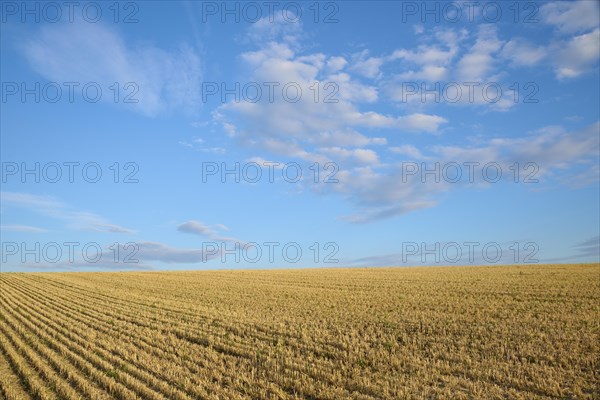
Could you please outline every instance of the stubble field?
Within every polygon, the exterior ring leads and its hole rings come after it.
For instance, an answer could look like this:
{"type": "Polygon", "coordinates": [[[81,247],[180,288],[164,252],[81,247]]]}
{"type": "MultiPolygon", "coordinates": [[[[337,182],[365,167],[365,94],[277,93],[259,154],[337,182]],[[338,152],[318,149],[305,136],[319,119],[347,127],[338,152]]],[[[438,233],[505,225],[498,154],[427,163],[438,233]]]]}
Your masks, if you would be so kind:
{"type": "Polygon", "coordinates": [[[295,398],[300,399],[408,399],[412,398],[497,399],[600,398],[600,264],[493,267],[459,267],[180,272],[106,273],[0,273],[0,397],[10,399],[205,399],[295,398]]]}

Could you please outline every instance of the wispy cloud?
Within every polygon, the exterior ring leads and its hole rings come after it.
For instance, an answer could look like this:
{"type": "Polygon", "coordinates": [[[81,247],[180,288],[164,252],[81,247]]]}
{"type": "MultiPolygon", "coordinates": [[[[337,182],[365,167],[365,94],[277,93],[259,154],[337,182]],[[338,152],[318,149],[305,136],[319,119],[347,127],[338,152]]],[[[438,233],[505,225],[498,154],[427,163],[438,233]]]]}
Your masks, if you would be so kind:
{"type": "MultiPolygon", "coordinates": [[[[262,151],[256,157],[269,159],[286,158],[312,163],[334,162],[339,168],[336,178],[340,182],[325,189],[317,185],[321,193],[339,193],[357,205],[357,213],[340,217],[349,222],[363,223],[396,216],[436,206],[444,193],[465,185],[461,184],[421,182],[420,176],[404,181],[400,164],[408,159],[436,162],[478,162],[482,164],[493,162],[507,168],[515,162],[536,164],[539,168],[537,178],[557,178],[574,175],[578,167],[593,167],[598,149],[598,123],[579,131],[542,131],[520,137],[513,135],[462,143],[418,147],[411,143],[409,132],[443,134],[443,128],[453,122],[441,115],[423,112],[411,112],[399,115],[387,114],[377,111],[381,92],[394,91],[395,83],[411,74],[429,79],[447,78],[462,81],[494,82],[502,77],[502,70],[513,52],[529,55],[519,67],[535,65],[550,54],[549,46],[532,46],[525,40],[503,38],[498,25],[481,23],[473,33],[454,28],[434,29],[431,34],[420,36],[424,42],[412,49],[399,49],[388,55],[371,55],[368,50],[349,58],[320,53],[305,54],[299,45],[302,35],[294,35],[294,41],[277,34],[278,29],[273,28],[270,40],[256,42],[257,49],[240,54],[249,75],[255,81],[294,82],[300,84],[304,93],[310,93],[309,84],[332,81],[339,85],[339,100],[335,103],[315,102],[311,96],[305,96],[297,102],[284,101],[230,102],[219,107],[214,113],[215,122],[222,125],[228,136],[243,146],[262,151]],[[394,64],[400,72],[408,64],[411,69],[388,77],[382,71],[383,66],[394,64]],[[399,135],[404,143],[387,149],[380,147],[392,141],[396,142],[399,135]],[[362,78],[377,80],[367,85],[362,78]],[[361,75],[360,83],[355,74],[361,75]]],[[[479,91],[472,101],[463,95],[462,103],[473,102],[477,106],[505,112],[515,106],[512,90],[505,90],[498,102],[490,104],[479,91]]],[[[490,186],[480,179],[472,184],[484,187],[490,186]]],[[[551,182],[561,184],[560,178],[551,182]]],[[[588,49],[587,38],[583,47],[588,49]]]]}
{"type": "Polygon", "coordinates": [[[536,242],[528,240],[523,240],[516,242],[486,242],[468,241],[468,243],[450,241],[428,242],[421,241],[417,242],[407,241],[399,244],[403,252],[390,253],[381,255],[368,256],[346,261],[346,264],[354,267],[415,266],[444,265],[499,265],[522,264],[535,264],[548,261],[542,260],[540,255],[542,250],[536,242]],[[514,245],[520,245],[526,251],[516,252],[514,245]],[[482,251],[484,247],[489,250],[482,251]]]}
{"type": "Polygon", "coordinates": [[[600,27],[591,32],[575,36],[569,39],[554,44],[554,56],[553,58],[557,77],[562,79],[569,78],[575,78],[590,70],[592,66],[596,65],[600,56],[600,27]]]}
{"type": "Polygon", "coordinates": [[[211,259],[220,257],[220,253],[216,254],[206,254],[200,249],[190,249],[178,248],[157,242],[139,242],[139,255],[136,257],[142,262],[153,261],[157,261],[169,263],[203,263],[211,259]]]}
{"type": "Polygon", "coordinates": [[[494,56],[502,47],[503,43],[498,37],[497,26],[493,24],[484,24],[479,26],[475,42],[465,55],[457,62],[457,78],[464,82],[485,82],[493,73],[497,61],[494,56]]]}
{"type": "Polygon", "coordinates": [[[68,229],[88,230],[93,231],[131,234],[136,232],[134,230],[108,222],[99,215],[89,212],[76,210],[53,197],[44,195],[36,195],[27,193],[15,192],[0,192],[0,197],[3,207],[15,207],[27,209],[29,211],[56,219],[64,221],[68,229]]]}
{"type": "Polygon", "coordinates": [[[384,59],[380,57],[369,57],[369,50],[363,50],[363,51],[355,55],[354,59],[351,63],[348,69],[357,73],[365,77],[373,79],[378,77],[381,75],[380,68],[384,63],[384,59]]]}
{"type": "Polygon", "coordinates": [[[597,235],[571,246],[572,253],[568,256],[553,258],[544,261],[548,262],[581,262],[581,259],[585,259],[592,260],[595,262],[600,262],[600,236],[597,235]]]}
{"type": "Polygon", "coordinates": [[[40,263],[34,263],[30,262],[17,264],[15,269],[23,269],[33,271],[76,271],[89,270],[112,271],[116,271],[129,270],[133,271],[138,270],[146,271],[156,269],[153,265],[141,263],[115,263],[108,260],[102,260],[97,262],[73,261],[75,262],[64,261],[53,263],[42,262],[40,263]]]}
{"type": "Polygon", "coordinates": [[[202,222],[194,220],[190,220],[180,225],[177,228],[178,231],[184,233],[199,235],[203,236],[215,241],[238,242],[242,243],[234,238],[221,236],[217,231],[229,230],[225,225],[220,224],[210,225],[205,224],[202,222]]]}
{"type": "Polygon", "coordinates": [[[98,223],[93,225],[93,229],[100,232],[122,233],[129,234],[133,234],[137,232],[135,231],[118,225],[110,224],[98,223]]]}
{"type": "Polygon", "coordinates": [[[577,252],[576,258],[585,257],[594,257],[595,259],[600,261],[600,236],[597,235],[585,241],[578,243],[575,248],[577,252]]]}
{"type": "Polygon", "coordinates": [[[42,233],[47,232],[47,229],[32,226],[24,225],[8,225],[2,224],[4,225],[0,225],[0,230],[4,231],[13,232],[39,233],[42,233]]]}
{"type": "Polygon", "coordinates": [[[437,182],[433,179],[423,180],[421,173],[406,177],[403,167],[406,161],[413,160],[417,157],[427,162],[430,168],[435,163],[443,164],[453,162],[462,165],[466,162],[477,162],[481,165],[493,162],[498,164],[505,172],[516,162],[522,165],[534,162],[536,169],[535,178],[545,185],[571,185],[573,178],[582,177],[576,181],[581,184],[598,184],[597,154],[600,150],[600,123],[595,123],[583,129],[575,131],[567,131],[558,127],[548,127],[518,138],[506,138],[500,137],[488,139],[476,145],[438,145],[420,149],[414,146],[390,148],[391,152],[407,158],[400,159],[398,164],[379,169],[369,168],[357,168],[347,171],[341,171],[337,176],[341,182],[333,188],[341,193],[350,194],[358,207],[356,214],[343,216],[342,219],[350,222],[363,223],[388,218],[431,207],[439,203],[442,194],[467,186],[485,188],[490,186],[480,173],[471,182],[464,181],[455,183],[443,180],[437,182]]]}
{"type": "Polygon", "coordinates": [[[167,111],[182,110],[191,112],[200,105],[202,66],[199,54],[191,47],[183,43],[176,48],[165,50],[149,44],[136,44],[125,41],[116,29],[100,23],[75,22],[68,24],[46,24],[32,34],[23,46],[23,52],[33,69],[46,79],[57,82],[78,82],[81,86],[91,81],[99,84],[105,93],[102,99],[108,102],[114,102],[114,96],[108,94],[112,85],[116,82],[122,87],[120,95],[131,95],[129,100],[138,102],[130,103],[124,102],[124,97],[118,102],[147,116],[154,116],[167,111]],[[131,81],[135,86],[123,87],[131,81]]]}
{"type": "Polygon", "coordinates": [[[193,137],[189,140],[182,140],[177,143],[187,148],[207,153],[220,154],[225,154],[227,150],[225,147],[213,146],[204,146],[205,140],[199,137],[193,137]]]}
{"type": "Polygon", "coordinates": [[[596,1],[555,1],[544,4],[540,7],[540,14],[542,22],[554,26],[563,33],[579,33],[597,28],[600,24],[600,4],[596,1]]]}

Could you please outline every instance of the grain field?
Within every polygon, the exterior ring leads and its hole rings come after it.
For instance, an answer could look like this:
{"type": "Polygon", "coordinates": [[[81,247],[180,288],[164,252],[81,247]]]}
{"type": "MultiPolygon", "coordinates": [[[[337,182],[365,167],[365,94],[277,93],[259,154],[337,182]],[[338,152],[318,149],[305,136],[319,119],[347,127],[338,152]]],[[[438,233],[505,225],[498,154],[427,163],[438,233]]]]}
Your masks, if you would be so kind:
{"type": "Polygon", "coordinates": [[[599,264],[479,267],[447,267],[246,271],[73,273],[0,273],[0,394],[7,399],[416,399],[599,399],[600,371],[599,356],[600,268],[599,264]]]}

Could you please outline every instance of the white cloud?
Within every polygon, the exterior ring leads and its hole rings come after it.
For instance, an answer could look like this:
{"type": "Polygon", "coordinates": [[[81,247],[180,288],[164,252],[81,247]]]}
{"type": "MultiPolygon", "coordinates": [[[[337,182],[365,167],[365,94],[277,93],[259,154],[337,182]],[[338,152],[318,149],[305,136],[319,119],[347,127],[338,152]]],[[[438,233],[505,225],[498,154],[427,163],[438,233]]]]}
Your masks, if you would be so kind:
{"type": "MultiPolygon", "coordinates": [[[[443,116],[422,112],[411,112],[400,115],[381,112],[379,108],[367,109],[380,101],[378,88],[356,82],[355,73],[372,78],[381,78],[380,60],[404,66],[393,79],[379,83],[379,87],[394,88],[394,80],[410,78],[427,80],[452,78],[460,82],[494,82],[502,76],[501,66],[506,65],[506,57],[521,57],[515,65],[535,65],[549,55],[546,47],[532,45],[526,40],[514,38],[508,42],[498,37],[498,26],[487,24],[480,26],[470,41],[466,30],[439,29],[419,37],[425,42],[414,49],[398,49],[389,56],[371,57],[366,50],[351,58],[348,65],[341,59],[319,53],[305,54],[285,41],[272,41],[260,44],[258,49],[241,55],[248,68],[247,76],[258,81],[296,82],[301,85],[303,92],[311,94],[294,103],[284,101],[248,103],[231,102],[223,105],[214,113],[215,118],[242,146],[263,150],[260,156],[275,159],[283,157],[314,163],[335,162],[339,168],[336,177],[340,183],[323,189],[320,185],[315,189],[327,193],[337,193],[351,200],[358,209],[355,214],[343,217],[346,221],[363,222],[395,216],[436,205],[441,195],[461,185],[447,182],[424,183],[416,176],[403,181],[401,166],[393,159],[394,155],[420,161],[497,162],[507,168],[515,162],[538,162],[540,167],[539,177],[559,177],[573,172],[566,163],[590,163],[590,149],[597,151],[597,144],[590,135],[579,132],[538,132],[520,140],[513,137],[490,139],[476,146],[447,145],[421,149],[409,144],[393,146],[382,161],[383,153],[370,147],[385,144],[392,141],[380,133],[389,130],[396,138],[407,132],[424,132],[436,134],[449,122],[443,116]],[[340,95],[336,103],[314,102],[309,86],[316,81],[323,82],[338,81],[340,95]],[[376,60],[363,65],[358,62],[376,60]],[[562,146],[563,154],[557,153],[562,146]]],[[[475,99],[468,97],[469,89],[465,86],[459,104],[487,105],[495,110],[506,110],[513,106],[512,91],[503,86],[503,96],[496,104],[485,98],[483,90],[475,91],[475,99]]],[[[473,184],[483,187],[490,186],[482,178],[473,184]]]]}
{"type": "Polygon", "coordinates": [[[190,149],[206,153],[220,154],[225,154],[227,150],[226,148],[217,146],[204,146],[205,141],[201,138],[197,137],[193,137],[190,141],[184,140],[178,141],[178,145],[179,144],[189,149],[190,149]]]}
{"type": "Polygon", "coordinates": [[[201,222],[193,220],[190,220],[178,226],[177,230],[181,232],[197,234],[206,236],[210,236],[214,235],[213,230],[207,225],[201,222]]]}
{"type": "Polygon", "coordinates": [[[384,62],[384,58],[374,57],[368,57],[369,51],[365,50],[355,55],[354,59],[349,69],[363,76],[371,79],[376,78],[380,75],[380,67],[384,62]]]}
{"type": "MultiPolygon", "coordinates": [[[[100,270],[108,270],[115,271],[130,270],[134,271],[139,270],[147,271],[154,270],[154,266],[143,263],[126,262],[128,263],[120,262],[116,263],[112,260],[106,259],[95,262],[87,262],[84,260],[77,260],[73,262],[67,261],[61,261],[54,263],[20,263],[16,266],[20,269],[24,269],[34,271],[39,271],[48,270],[53,272],[60,271],[100,270]]],[[[112,254],[111,250],[107,248],[107,254],[112,254]]]]}
{"type": "Polygon", "coordinates": [[[335,57],[330,57],[327,61],[326,68],[327,66],[327,71],[330,73],[334,73],[339,71],[343,69],[348,63],[346,59],[342,57],[338,56],[333,56],[335,57]]]}
{"type": "Polygon", "coordinates": [[[537,64],[547,56],[547,50],[542,46],[536,46],[525,40],[517,38],[508,41],[502,49],[501,53],[502,57],[508,60],[512,64],[516,66],[532,66],[537,64]]]}
{"type": "Polygon", "coordinates": [[[399,146],[391,147],[390,146],[389,150],[394,153],[404,155],[417,160],[424,159],[424,157],[420,150],[416,148],[416,147],[412,145],[407,144],[399,146]]]}
{"type": "Polygon", "coordinates": [[[214,249],[214,243],[207,247],[207,252],[204,252],[202,248],[184,248],[174,247],[163,243],[150,241],[141,241],[135,243],[135,251],[128,253],[131,258],[129,262],[119,262],[115,263],[113,259],[113,252],[110,247],[105,247],[106,251],[103,251],[101,259],[96,262],[91,262],[81,259],[77,259],[72,262],[68,260],[50,264],[40,263],[19,263],[18,267],[27,269],[40,270],[48,269],[57,270],[74,270],[89,269],[112,270],[150,270],[155,269],[151,262],[161,262],[169,264],[204,264],[211,260],[221,257],[220,249],[214,249]]]}
{"type": "Polygon", "coordinates": [[[600,123],[597,122],[581,130],[573,132],[563,132],[555,130],[545,131],[532,136],[505,142],[505,146],[509,146],[515,158],[522,160],[534,161],[540,165],[541,174],[554,169],[560,169],[567,168],[577,163],[597,163],[597,157],[600,150],[600,123]]]}
{"type": "Polygon", "coordinates": [[[435,41],[431,43],[420,44],[416,49],[399,49],[394,51],[390,56],[386,57],[386,62],[392,62],[398,60],[411,63],[426,68],[430,68],[449,67],[459,53],[461,43],[463,42],[468,35],[467,31],[463,29],[457,31],[450,29],[443,29],[435,28],[433,36],[425,36],[426,42],[435,41]]]}
{"type": "Polygon", "coordinates": [[[398,117],[384,115],[374,112],[366,112],[364,113],[355,113],[348,115],[349,121],[354,122],[356,125],[374,128],[396,128],[408,132],[420,132],[437,133],[442,125],[448,121],[441,116],[419,113],[415,113],[398,117]]]}
{"type": "Polygon", "coordinates": [[[574,78],[579,76],[588,70],[597,63],[600,56],[600,29],[597,29],[592,32],[576,36],[565,42],[558,43],[554,59],[557,78],[574,78]]]}
{"type": "Polygon", "coordinates": [[[324,85],[330,82],[336,86],[329,86],[327,92],[323,93],[322,100],[325,100],[326,95],[333,92],[334,89],[339,88],[334,99],[343,100],[350,102],[363,103],[375,103],[378,99],[378,91],[376,87],[362,84],[353,80],[350,74],[346,73],[335,73],[337,74],[332,74],[327,77],[327,82],[323,82],[323,91],[325,92],[324,85]]]}
{"type": "Polygon", "coordinates": [[[434,81],[440,81],[445,79],[448,75],[449,70],[445,67],[441,66],[427,65],[429,66],[424,66],[421,70],[415,71],[412,70],[398,74],[395,78],[407,81],[422,80],[433,82],[434,81]]]}
{"type": "Polygon", "coordinates": [[[447,120],[441,116],[424,114],[420,113],[417,113],[399,118],[399,123],[403,129],[410,131],[414,131],[434,133],[438,131],[441,125],[447,122],[447,120]]]}
{"type": "Polygon", "coordinates": [[[503,169],[508,171],[509,166],[516,162],[522,165],[529,163],[535,163],[539,169],[536,174],[536,178],[545,178],[549,179],[555,174],[567,174],[573,176],[573,167],[586,165],[593,166],[597,161],[597,155],[600,150],[600,123],[595,123],[581,130],[570,132],[560,127],[552,126],[543,128],[524,137],[514,138],[493,138],[483,145],[470,147],[450,146],[435,146],[432,150],[440,160],[445,161],[453,160],[458,162],[471,161],[476,161],[481,163],[496,162],[503,165],[503,169]]]}
{"type": "Polygon", "coordinates": [[[141,262],[154,261],[159,261],[169,263],[201,263],[220,256],[220,254],[204,254],[202,249],[189,249],[177,248],[158,242],[139,242],[139,252],[136,256],[141,262]]]}
{"type": "Polygon", "coordinates": [[[600,236],[596,235],[589,238],[589,239],[582,241],[571,247],[572,254],[568,256],[564,257],[560,257],[544,260],[546,262],[551,262],[555,263],[560,262],[570,262],[572,263],[585,261],[581,259],[584,258],[596,263],[600,262],[600,236]]]}
{"type": "Polygon", "coordinates": [[[47,232],[47,229],[32,226],[24,225],[10,225],[2,224],[4,225],[0,225],[0,231],[15,232],[40,233],[47,232]]]}
{"type": "Polygon", "coordinates": [[[307,143],[318,146],[331,146],[354,147],[362,147],[370,145],[384,145],[387,143],[387,139],[383,137],[368,137],[353,129],[340,129],[342,130],[316,132],[313,137],[307,139],[307,143]]]}
{"type": "Polygon", "coordinates": [[[593,0],[582,0],[578,1],[557,1],[544,4],[540,7],[540,13],[542,22],[555,26],[560,31],[564,33],[576,33],[597,28],[600,24],[600,2],[593,0]]]}
{"type": "Polygon", "coordinates": [[[241,55],[242,59],[248,63],[257,66],[272,59],[279,60],[288,60],[294,57],[295,53],[287,43],[269,42],[259,50],[246,52],[241,55]]]}
{"type": "Polygon", "coordinates": [[[250,65],[254,80],[260,81],[273,81],[283,83],[294,82],[301,86],[303,95],[299,102],[291,103],[280,97],[272,103],[265,100],[256,103],[242,102],[232,102],[222,105],[215,114],[215,119],[221,123],[228,132],[234,132],[235,137],[247,145],[259,145],[282,149],[285,154],[300,153],[304,150],[290,151],[299,145],[314,144],[321,147],[340,146],[361,147],[368,143],[375,144],[385,143],[385,138],[369,138],[355,130],[359,128],[395,128],[399,130],[435,133],[446,120],[436,115],[417,114],[402,116],[387,116],[372,111],[360,112],[355,104],[361,101],[374,102],[378,97],[375,89],[354,82],[348,73],[320,76],[324,72],[295,58],[287,59],[276,58],[273,54],[257,56],[260,51],[254,52],[250,65]],[[315,101],[313,92],[310,87],[317,81],[322,83],[335,82],[339,88],[339,98],[333,98],[338,102],[325,102],[326,87],[321,86],[321,96],[315,101]],[[272,146],[282,141],[289,143],[282,146],[272,146]],[[255,60],[261,60],[260,64],[255,64],[255,60]]]}
{"type": "Polygon", "coordinates": [[[107,222],[105,219],[96,214],[88,212],[75,210],[66,204],[52,197],[18,192],[0,192],[0,197],[3,207],[6,206],[24,208],[30,211],[66,222],[66,227],[72,229],[94,231],[131,234],[136,232],[134,230],[107,222]]]}
{"type": "Polygon", "coordinates": [[[176,229],[180,232],[199,235],[204,236],[210,239],[218,241],[235,241],[240,242],[234,238],[224,237],[220,236],[217,232],[217,230],[228,230],[227,226],[220,224],[212,225],[208,225],[202,222],[194,220],[189,220],[184,223],[179,225],[176,229]]]}
{"type": "Polygon", "coordinates": [[[503,58],[511,58],[519,51],[520,63],[530,64],[546,53],[543,47],[533,49],[525,46],[527,42],[517,40],[503,47],[503,41],[498,38],[497,26],[490,24],[484,24],[479,26],[471,38],[465,29],[434,29],[432,34],[423,36],[421,40],[425,42],[414,49],[398,49],[385,59],[401,71],[393,74],[392,78],[382,83],[380,89],[385,97],[401,104],[407,105],[410,110],[417,111],[440,104],[455,106],[482,106],[495,111],[505,111],[515,106],[513,89],[508,88],[512,83],[504,86],[499,79],[502,74],[500,69],[502,58],[498,57],[504,48],[503,58]],[[503,89],[496,99],[497,84],[503,89]],[[520,57],[525,51],[531,51],[524,57],[520,57]],[[494,85],[490,90],[487,84],[494,85]],[[446,85],[452,85],[446,91],[446,85]],[[393,63],[399,60],[403,63],[393,63]]]}
{"type": "Polygon", "coordinates": [[[447,65],[452,61],[453,57],[457,54],[458,48],[454,47],[446,50],[434,45],[421,45],[415,50],[407,50],[405,49],[395,50],[388,59],[389,61],[404,60],[411,62],[418,65],[447,65]]]}
{"type": "Polygon", "coordinates": [[[434,207],[437,203],[434,201],[425,201],[406,201],[399,205],[394,205],[390,206],[366,208],[359,213],[340,217],[340,219],[348,222],[361,224],[399,216],[422,209],[434,207]]]}
{"type": "Polygon", "coordinates": [[[291,10],[287,10],[285,14],[279,12],[267,17],[262,18],[256,22],[252,23],[245,36],[245,41],[251,43],[260,43],[262,44],[276,40],[281,40],[292,45],[296,45],[303,35],[302,23],[300,20],[293,22],[296,16],[291,10]]]}
{"type": "MultiPolygon", "coordinates": [[[[537,169],[527,168],[526,175],[547,185],[555,184],[562,185],[580,177],[579,169],[584,168],[588,175],[581,183],[598,183],[597,155],[600,150],[600,122],[579,131],[570,132],[558,127],[546,127],[525,137],[517,138],[493,138],[477,146],[440,145],[431,147],[427,157],[423,158],[420,150],[413,146],[403,146],[392,148],[392,152],[426,160],[426,165],[430,170],[436,162],[442,165],[452,162],[462,165],[466,162],[476,162],[482,165],[489,163],[496,163],[505,171],[511,171],[510,167],[517,161],[522,168],[528,163],[534,163],[537,169]],[[536,171],[532,177],[527,174],[536,171]]],[[[469,183],[467,179],[456,184],[442,179],[438,183],[433,178],[423,180],[422,174],[407,175],[404,160],[391,170],[378,171],[371,168],[357,168],[352,171],[341,171],[337,176],[341,183],[334,188],[339,192],[352,195],[357,207],[356,214],[343,217],[346,221],[361,223],[392,217],[436,205],[441,194],[469,185],[474,185],[481,188],[490,187],[479,170],[475,172],[473,183],[469,183]]],[[[504,173],[505,179],[514,179],[512,175],[504,173]]]]}
{"type": "MultiPolygon", "coordinates": [[[[335,191],[359,198],[372,196],[367,193],[370,187],[379,188],[372,182],[368,182],[368,176],[381,180],[373,167],[382,168],[377,151],[367,147],[387,144],[388,139],[380,134],[372,134],[374,130],[389,130],[396,136],[405,132],[417,132],[438,133],[441,127],[448,122],[444,117],[422,113],[412,113],[404,115],[393,115],[359,109],[358,103],[374,104],[378,101],[377,88],[356,82],[352,71],[371,77],[378,77],[384,57],[369,57],[367,50],[355,55],[348,66],[345,58],[317,54],[303,54],[294,46],[284,40],[276,41],[261,42],[257,49],[242,54],[241,58],[246,64],[249,70],[246,75],[253,81],[278,82],[282,85],[289,82],[294,82],[300,85],[304,94],[298,102],[289,102],[280,98],[271,103],[263,99],[255,103],[233,101],[220,106],[213,114],[215,121],[222,124],[227,134],[244,146],[262,150],[269,159],[284,157],[322,165],[333,161],[340,167],[337,176],[345,182],[334,188],[327,188],[326,191],[335,191]],[[335,102],[315,101],[311,87],[316,82],[335,82],[340,89],[335,102]]],[[[399,206],[397,210],[406,210],[431,202],[418,200],[414,206],[399,206]]],[[[458,39],[456,35],[441,35],[444,44],[458,39]]],[[[326,190],[316,184],[315,190],[326,190]]],[[[395,198],[405,198],[398,194],[395,198]]]]}
{"type": "Polygon", "coordinates": [[[376,152],[370,149],[347,149],[339,147],[331,147],[327,148],[319,148],[318,152],[335,158],[336,159],[344,160],[351,159],[361,164],[368,165],[378,164],[379,160],[378,156],[376,152]]]}
{"type": "Polygon", "coordinates": [[[590,165],[588,164],[585,169],[581,172],[573,174],[567,176],[562,179],[562,183],[567,186],[578,189],[589,185],[596,184],[600,182],[600,165],[590,165]]]}
{"type": "Polygon", "coordinates": [[[497,26],[490,24],[483,24],[478,27],[476,41],[467,54],[462,57],[457,65],[456,76],[463,82],[482,82],[489,78],[493,71],[495,66],[495,54],[502,48],[503,42],[497,38],[497,26]]]}
{"type": "Polygon", "coordinates": [[[587,256],[593,256],[595,259],[600,260],[600,236],[597,235],[579,243],[574,247],[578,250],[577,258],[587,256]]]}
{"type": "Polygon", "coordinates": [[[285,164],[280,162],[269,160],[267,160],[263,158],[258,156],[253,156],[255,157],[251,157],[246,160],[249,163],[255,163],[264,168],[267,168],[275,170],[283,170],[285,166],[285,164]]]}
{"type": "MultiPolygon", "coordinates": [[[[392,253],[381,255],[368,256],[346,261],[349,265],[369,267],[378,266],[405,266],[428,265],[483,265],[490,264],[490,258],[478,251],[472,252],[466,251],[466,246],[463,244],[464,249],[461,249],[461,254],[456,253],[456,259],[452,259],[450,255],[447,257],[436,257],[435,253],[428,254],[424,251],[417,251],[416,254],[405,253],[392,253]]],[[[516,264],[513,250],[515,241],[509,242],[492,242],[499,246],[499,260],[494,260],[496,265],[505,265],[516,264]]],[[[461,246],[461,244],[451,241],[432,241],[427,243],[422,241],[424,249],[434,249],[438,247],[442,249],[448,244],[455,246],[461,246]]],[[[530,238],[519,241],[524,243],[531,242],[530,238]]],[[[568,257],[559,261],[563,261],[574,258],[568,257]]],[[[544,262],[550,262],[553,260],[540,260],[544,262]]]]}
{"type": "Polygon", "coordinates": [[[97,223],[93,225],[92,229],[101,232],[119,233],[134,234],[135,232],[136,231],[130,229],[119,226],[118,225],[102,223],[97,223]]]}
{"type": "Polygon", "coordinates": [[[459,52],[459,46],[466,36],[466,31],[456,31],[436,29],[433,36],[426,36],[427,43],[432,40],[436,42],[418,45],[416,49],[397,49],[390,56],[386,57],[386,62],[393,63],[399,60],[403,62],[394,64],[400,72],[396,73],[390,81],[384,83],[384,93],[393,100],[402,100],[403,87],[407,84],[418,84],[423,82],[439,82],[450,78],[452,73],[451,67],[452,63],[459,52]]]}
{"type": "Polygon", "coordinates": [[[153,116],[166,111],[183,110],[189,113],[201,104],[201,65],[200,58],[192,48],[183,44],[176,50],[167,51],[151,45],[135,45],[127,42],[113,29],[99,23],[92,23],[75,22],[67,25],[57,24],[46,24],[26,42],[23,51],[32,68],[48,80],[58,82],[80,82],[80,88],[89,82],[94,82],[100,85],[102,92],[102,101],[114,103],[114,92],[108,88],[116,82],[120,85],[118,103],[148,116],[153,116]],[[138,103],[123,103],[128,94],[138,103]],[[135,85],[125,88],[130,81],[135,85]]]}

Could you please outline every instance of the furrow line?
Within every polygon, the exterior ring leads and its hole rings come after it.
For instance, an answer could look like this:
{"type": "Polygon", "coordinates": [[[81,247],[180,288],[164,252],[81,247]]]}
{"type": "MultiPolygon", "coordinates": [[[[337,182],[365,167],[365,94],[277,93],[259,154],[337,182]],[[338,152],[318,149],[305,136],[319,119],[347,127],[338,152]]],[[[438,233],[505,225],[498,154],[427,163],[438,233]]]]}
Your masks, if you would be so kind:
{"type": "MultiPolygon", "coordinates": [[[[96,347],[93,349],[96,355],[117,365],[122,364],[125,362],[130,363],[132,360],[125,357],[125,354],[121,353],[118,348],[111,348],[105,345],[102,345],[93,337],[85,335],[90,330],[82,330],[74,324],[70,324],[70,331],[62,327],[56,325],[50,318],[36,312],[35,310],[29,309],[29,314],[37,314],[39,318],[43,318],[46,326],[52,326],[55,332],[59,332],[62,335],[69,338],[68,343],[73,342],[77,343],[81,347],[89,346],[90,341],[95,341],[96,347]]],[[[163,393],[171,398],[185,399],[189,399],[199,395],[206,395],[208,394],[197,389],[192,390],[188,387],[191,392],[189,396],[164,382],[165,376],[161,376],[154,371],[146,368],[147,363],[138,363],[146,371],[143,371],[136,366],[128,365],[127,372],[134,374],[139,378],[152,380],[155,387],[167,393],[163,393]]],[[[13,299],[18,306],[27,308],[27,305],[21,303],[17,300],[13,299]]],[[[88,324],[87,326],[93,330],[97,328],[88,324]]],[[[111,337],[112,332],[107,332],[107,336],[111,337]]],[[[136,360],[140,354],[136,352],[136,360]]],[[[156,362],[157,358],[152,360],[145,360],[156,362]]],[[[166,373],[172,372],[169,368],[166,373]]]]}

